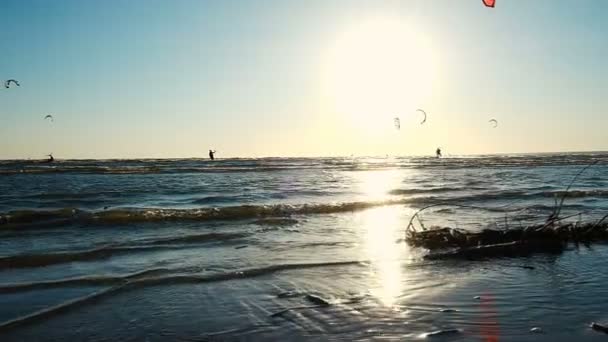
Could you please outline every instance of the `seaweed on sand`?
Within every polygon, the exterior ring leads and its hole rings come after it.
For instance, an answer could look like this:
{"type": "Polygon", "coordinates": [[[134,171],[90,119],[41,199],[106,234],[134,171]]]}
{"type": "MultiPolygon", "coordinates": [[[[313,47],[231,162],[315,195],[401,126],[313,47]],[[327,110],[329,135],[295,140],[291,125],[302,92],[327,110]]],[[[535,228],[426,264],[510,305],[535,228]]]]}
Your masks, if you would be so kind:
{"type": "Polygon", "coordinates": [[[565,222],[570,218],[581,215],[582,213],[566,216],[560,216],[566,198],[571,188],[580,175],[598,162],[596,161],[586,166],[577,173],[568,186],[558,202],[557,199],[549,217],[541,223],[509,228],[507,214],[520,212],[529,208],[517,209],[510,209],[511,204],[507,206],[491,208],[442,202],[429,205],[420,209],[411,217],[405,232],[405,241],[412,246],[427,248],[432,252],[427,258],[472,257],[482,257],[502,255],[517,255],[538,252],[561,252],[569,242],[589,244],[593,242],[608,241],[608,214],[604,215],[601,219],[595,222],[582,222],[580,218],[575,222],[565,222]],[[505,211],[505,230],[486,229],[480,232],[472,232],[446,227],[432,227],[427,230],[419,214],[428,209],[440,206],[463,208],[505,211]],[[417,230],[413,220],[417,220],[420,230],[417,230]]]}

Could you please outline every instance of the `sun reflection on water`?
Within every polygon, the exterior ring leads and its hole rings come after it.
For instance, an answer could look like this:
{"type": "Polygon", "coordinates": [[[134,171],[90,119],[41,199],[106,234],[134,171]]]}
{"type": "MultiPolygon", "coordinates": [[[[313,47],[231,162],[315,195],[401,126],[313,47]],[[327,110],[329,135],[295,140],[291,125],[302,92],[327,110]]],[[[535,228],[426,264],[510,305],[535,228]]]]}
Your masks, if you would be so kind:
{"type": "Polygon", "coordinates": [[[365,200],[379,200],[387,198],[390,191],[398,188],[404,174],[398,170],[383,170],[381,171],[373,171],[361,172],[357,174],[357,180],[359,183],[359,191],[365,196],[365,200]]]}
{"type": "MultiPolygon", "coordinates": [[[[396,242],[401,237],[403,230],[402,214],[404,208],[397,206],[384,206],[359,213],[361,231],[360,235],[363,242],[365,258],[371,260],[371,293],[379,299],[386,306],[393,306],[401,293],[404,280],[401,265],[406,250],[405,245],[396,242]]],[[[362,192],[367,193],[373,199],[386,194],[391,189],[395,189],[400,181],[399,173],[390,171],[392,173],[380,172],[375,172],[367,174],[362,178],[361,187],[362,192]]]]}

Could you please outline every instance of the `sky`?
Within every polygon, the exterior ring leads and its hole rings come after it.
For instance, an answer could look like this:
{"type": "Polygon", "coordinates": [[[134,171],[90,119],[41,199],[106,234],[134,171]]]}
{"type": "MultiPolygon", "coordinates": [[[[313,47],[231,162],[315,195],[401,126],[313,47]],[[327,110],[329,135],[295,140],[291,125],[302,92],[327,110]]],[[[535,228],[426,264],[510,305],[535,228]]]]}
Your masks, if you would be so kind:
{"type": "Polygon", "coordinates": [[[205,157],[208,149],[217,149],[219,157],[378,155],[431,155],[439,145],[446,154],[477,154],[608,150],[608,100],[608,69],[603,59],[608,55],[608,2],[593,0],[498,0],[494,9],[484,7],[480,0],[435,1],[421,0],[162,0],[4,0],[0,2],[0,79],[18,79],[22,86],[0,89],[0,159],[44,158],[50,152],[57,158],[152,158],[205,157]],[[427,122],[421,125],[420,107],[428,113],[427,122]],[[394,128],[393,118],[400,117],[401,129],[394,128]],[[496,129],[487,121],[494,118],[500,123],[496,129]],[[43,119],[48,113],[54,116],[54,122],[43,119]]]}

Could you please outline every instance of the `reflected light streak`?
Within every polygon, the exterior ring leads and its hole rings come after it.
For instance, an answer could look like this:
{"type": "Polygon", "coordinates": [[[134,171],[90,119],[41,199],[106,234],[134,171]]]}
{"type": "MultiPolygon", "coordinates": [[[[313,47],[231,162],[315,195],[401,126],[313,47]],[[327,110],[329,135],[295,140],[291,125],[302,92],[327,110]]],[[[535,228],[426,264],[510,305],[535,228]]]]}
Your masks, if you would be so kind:
{"type": "MultiPolygon", "coordinates": [[[[403,244],[395,243],[402,231],[403,225],[400,219],[401,208],[397,206],[386,206],[365,211],[359,214],[361,221],[361,237],[364,241],[366,258],[372,261],[371,267],[374,277],[374,283],[371,293],[378,298],[387,306],[393,306],[397,298],[401,295],[403,280],[401,265],[402,258],[405,251],[403,244]]],[[[389,175],[385,172],[374,172],[366,174],[362,179],[361,190],[366,193],[372,198],[386,194],[390,189],[395,189],[399,181],[396,171],[389,175]]]]}

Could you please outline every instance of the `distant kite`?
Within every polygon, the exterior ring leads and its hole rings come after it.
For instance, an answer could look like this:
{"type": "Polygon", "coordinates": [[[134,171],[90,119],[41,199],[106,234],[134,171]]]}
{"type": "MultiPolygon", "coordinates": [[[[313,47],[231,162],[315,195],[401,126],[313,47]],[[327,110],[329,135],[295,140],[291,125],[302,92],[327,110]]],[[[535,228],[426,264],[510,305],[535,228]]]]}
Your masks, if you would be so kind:
{"type": "Polygon", "coordinates": [[[495,5],[495,0],[482,0],[482,1],[485,6],[493,8],[495,5]]]}
{"type": "Polygon", "coordinates": [[[425,111],[421,109],[417,109],[417,111],[421,112],[424,116],[423,120],[419,123],[421,124],[424,124],[425,123],[427,119],[427,115],[425,111]]]}
{"type": "Polygon", "coordinates": [[[397,117],[395,117],[394,120],[394,124],[397,130],[398,129],[399,131],[400,127],[400,119],[397,117]]]}
{"type": "Polygon", "coordinates": [[[54,119],[52,115],[47,115],[43,118],[46,120],[46,119],[50,119],[52,123],[54,120],[54,119]]]}
{"type": "Polygon", "coordinates": [[[10,88],[10,84],[11,82],[15,84],[16,86],[20,86],[20,85],[17,80],[12,79],[8,79],[10,80],[5,81],[4,86],[5,84],[5,88],[10,88]]]}
{"type": "Polygon", "coordinates": [[[489,122],[493,123],[493,128],[496,128],[498,124],[498,121],[496,119],[492,119],[487,122],[489,122]]]}

